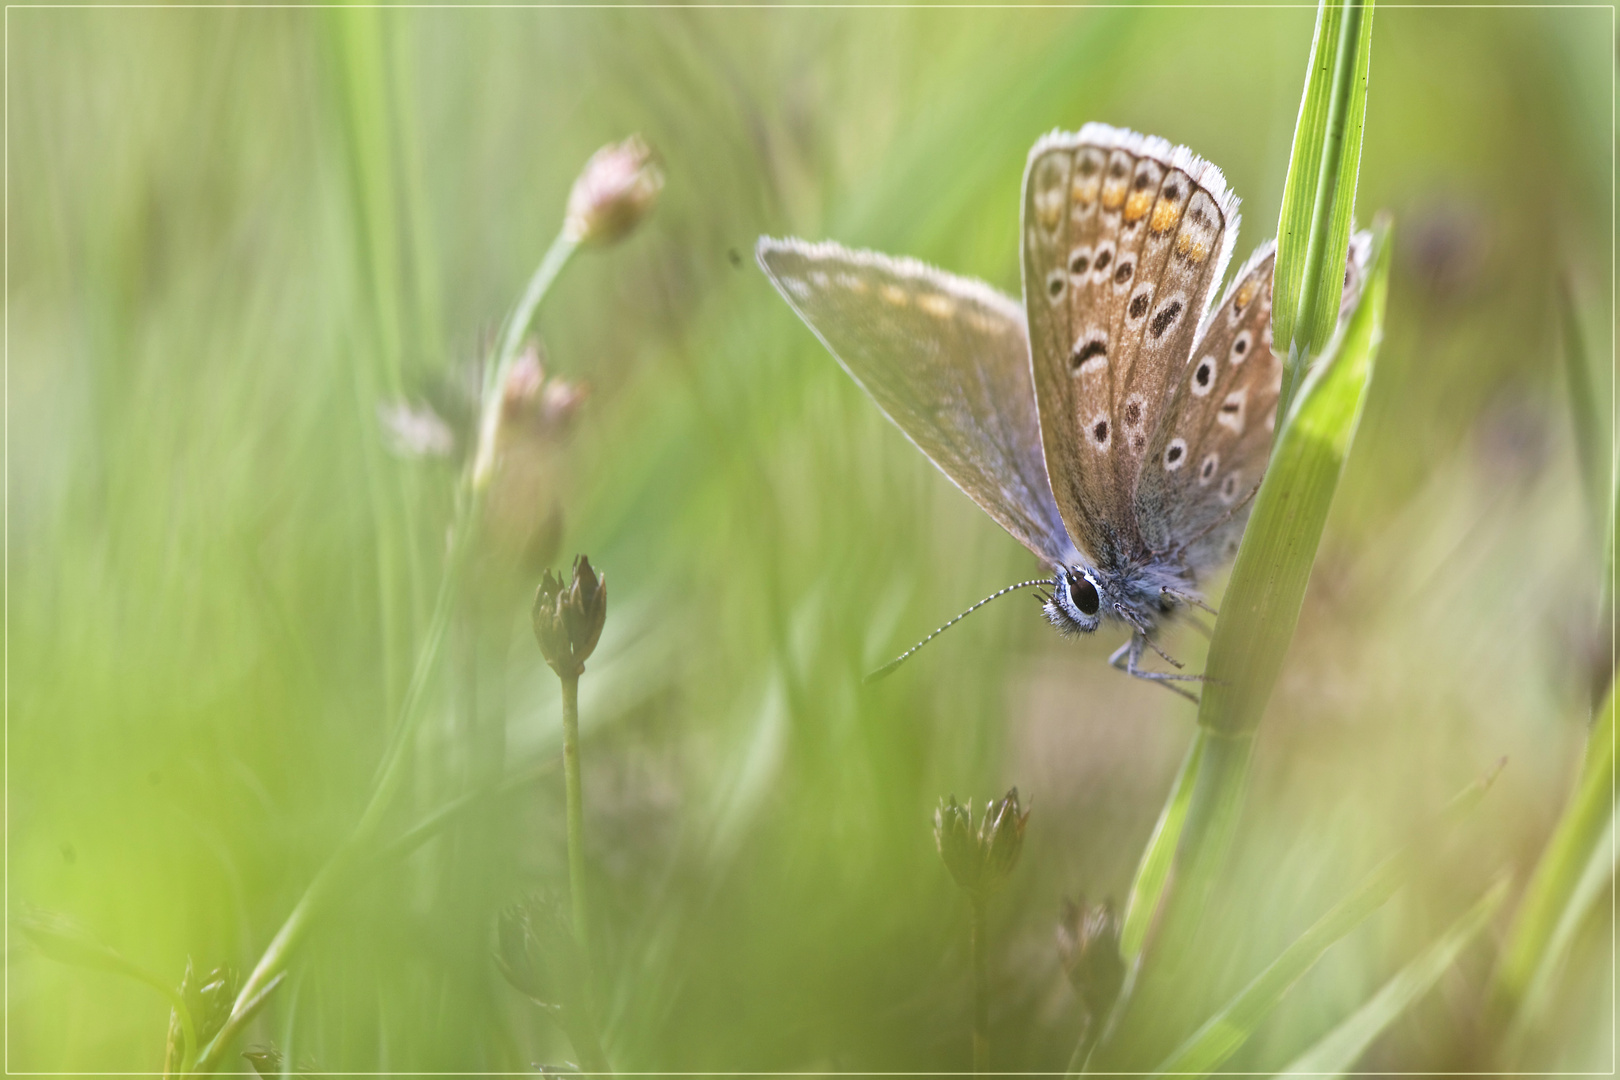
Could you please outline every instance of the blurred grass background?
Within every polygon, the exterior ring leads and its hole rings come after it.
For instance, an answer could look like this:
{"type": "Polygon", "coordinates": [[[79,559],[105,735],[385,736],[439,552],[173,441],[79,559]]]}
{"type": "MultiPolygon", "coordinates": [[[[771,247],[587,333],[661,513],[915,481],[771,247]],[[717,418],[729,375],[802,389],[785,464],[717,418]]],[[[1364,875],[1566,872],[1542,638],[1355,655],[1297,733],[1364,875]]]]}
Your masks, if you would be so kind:
{"type": "MultiPolygon", "coordinates": [[[[451,472],[387,454],[375,410],[475,357],[554,233],[577,168],[598,145],[638,130],[659,150],[668,179],[658,210],[625,245],[577,257],[540,313],[550,369],[593,388],[550,491],[566,510],[565,554],[586,550],[612,583],[607,635],[582,684],[586,802],[609,1055],[625,1070],[955,1070],[968,1062],[965,910],[934,854],[928,814],[941,795],[984,798],[1015,784],[1034,807],[1021,869],[992,909],[995,1067],[1061,1068],[1080,1022],[1052,944],[1063,895],[1122,896],[1192,728],[1191,708],[1102,664],[1117,640],[1059,641],[1019,599],[986,609],[875,689],[858,676],[988,591],[1031,574],[1031,560],[887,425],[752,266],[755,236],[790,233],[918,256],[1017,293],[1017,190],[1027,148],[1042,131],[1098,119],[1163,135],[1216,161],[1246,204],[1238,260],[1273,232],[1314,13],[1278,10],[48,10],[8,11],[8,897],[74,913],[126,955],[177,980],[186,961],[249,968],[322,861],[354,824],[387,741],[438,574],[451,472]]],[[[1194,996],[1207,1007],[1227,997],[1451,794],[1507,756],[1508,768],[1462,836],[1435,840],[1431,871],[1326,957],[1232,1067],[1278,1066],[1341,1018],[1505,869],[1527,874],[1572,782],[1589,706],[1599,549],[1575,464],[1556,321],[1555,278],[1570,274],[1604,401],[1611,393],[1614,36],[1609,9],[1387,9],[1378,11],[1359,206],[1395,212],[1398,244],[1385,348],[1284,676],[1266,719],[1245,823],[1194,996]]],[[[501,982],[490,959],[493,913],[522,889],[564,882],[557,690],[522,623],[532,581],[495,579],[443,673],[399,829],[502,772],[537,777],[367,880],[311,939],[254,1034],[329,1069],[502,1071],[573,1056],[565,1040],[501,982]]],[[[76,1072],[160,1068],[168,1005],[144,987],[50,964],[12,939],[7,968],[7,1066],[76,1072]]],[[[1552,1023],[1528,1053],[1527,1068],[1609,1069],[1614,1001],[1607,915],[1582,931],[1552,1023]]],[[[1474,1069],[1468,1025],[1491,949],[1482,944],[1364,1059],[1366,1069],[1474,1069]]],[[[1183,633],[1171,648],[1197,667],[1203,639],[1183,633]]]]}

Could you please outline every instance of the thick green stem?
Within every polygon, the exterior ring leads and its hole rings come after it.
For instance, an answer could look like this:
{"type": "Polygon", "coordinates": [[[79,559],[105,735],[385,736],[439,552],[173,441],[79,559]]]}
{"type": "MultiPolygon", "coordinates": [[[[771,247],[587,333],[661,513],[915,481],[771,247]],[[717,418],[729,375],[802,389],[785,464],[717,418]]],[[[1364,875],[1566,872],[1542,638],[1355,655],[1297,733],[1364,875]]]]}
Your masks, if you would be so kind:
{"type": "Polygon", "coordinates": [[[1201,746],[1177,854],[1174,886],[1166,891],[1157,937],[1121,994],[1105,1031],[1099,1036],[1097,1054],[1110,1054],[1109,1045],[1117,1036],[1127,1048],[1157,1041],[1169,1029],[1173,1038],[1184,1033],[1172,1030],[1187,1019],[1179,1014],[1191,1003],[1180,968],[1200,953],[1195,946],[1211,895],[1235,836],[1247,788],[1254,733],[1228,734],[1205,729],[1200,734],[1201,746]],[[1155,1034],[1149,1037],[1145,1025],[1151,1025],[1155,1034]]]}
{"type": "Polygon", "coordinates": [[[981,896],[973,896],[970,901],[971,913],[970,946],[973,980],[972,1060],[974,1075],[985,1075],[988,1071],[989,990],[986,932],[985,901],[981,896]]]}

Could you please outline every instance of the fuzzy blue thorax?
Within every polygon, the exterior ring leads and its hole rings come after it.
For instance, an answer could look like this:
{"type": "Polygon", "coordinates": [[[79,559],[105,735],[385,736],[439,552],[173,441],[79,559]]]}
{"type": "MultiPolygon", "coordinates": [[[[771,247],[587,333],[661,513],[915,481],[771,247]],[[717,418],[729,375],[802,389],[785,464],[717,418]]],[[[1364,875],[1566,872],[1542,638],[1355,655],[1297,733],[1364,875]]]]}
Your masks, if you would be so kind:
{"type": "Polygon", "coordinates": [[[1198,597],[1190,572],[1181,562],[1149,554],[1115,569],[1104,570],[1080,564],[1061,566],[1054,573],[1050,598],[1043,606],[1043,612],[1057,630],[1065,635],[1095,631],[1104,619],[1125,624],[1146,637],[1153,638],[1159,626],[1181,606],[1198,597]]]}

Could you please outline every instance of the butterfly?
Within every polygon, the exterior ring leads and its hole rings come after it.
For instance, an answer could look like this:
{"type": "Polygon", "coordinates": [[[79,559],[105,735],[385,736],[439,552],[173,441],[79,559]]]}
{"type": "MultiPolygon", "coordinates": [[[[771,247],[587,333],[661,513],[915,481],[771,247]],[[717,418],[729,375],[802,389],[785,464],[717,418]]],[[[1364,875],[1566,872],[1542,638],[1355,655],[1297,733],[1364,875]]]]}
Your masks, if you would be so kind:
{"type": "MultiPolygon", "coordinates": [[[[1239,229],[1239,203],[1216,166],[1163,139],[1092,122],[1076,133],[1054,131],[1035,142],[1025,169],[1021,210],[1022,304],[982,282],[951,275],[914,260],[793,239],[760,238],[755,257],[782,296],[886,415],[967,495],[1047,565],[1053,577],[1010,587],[1045,585],[1043,612],[1064,634],[1089,633],[1107,621],[1132,632],[1109,663],[1191,697],[1171,682],[1202,678],[1142,667],[1147,648],[1179,667],[1155,640],[1173,618],[1203,604],[1198,581],[1234,555],[1269,456],[1284,365],[1272,351],[1271,308],[1275,243],[1257,249],[1212,306],[1239,229]]],[[[1370,245],[1364,233],[1352,243],[1341,311],[1348,311],[1360,289],[1370,245]]]]}

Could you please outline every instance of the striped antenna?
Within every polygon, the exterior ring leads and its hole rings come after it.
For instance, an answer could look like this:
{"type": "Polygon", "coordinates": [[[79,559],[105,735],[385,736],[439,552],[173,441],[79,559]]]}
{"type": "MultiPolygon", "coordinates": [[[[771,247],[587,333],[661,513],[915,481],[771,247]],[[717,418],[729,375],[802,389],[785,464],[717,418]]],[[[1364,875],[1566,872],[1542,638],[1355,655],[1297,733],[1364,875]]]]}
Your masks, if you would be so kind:
{"type": "Polygon", "coordinates": [[[881,679],[888,675],[924,646],[954,625],[988,603],[1018,589],[1050,584],[1051,579],[1043,578],[1022,582],[1002,588],[976,603],[932,632],[906,651],[880,668],[867,675],[863,680],[863,685],[868,685],[881,679]]]}

